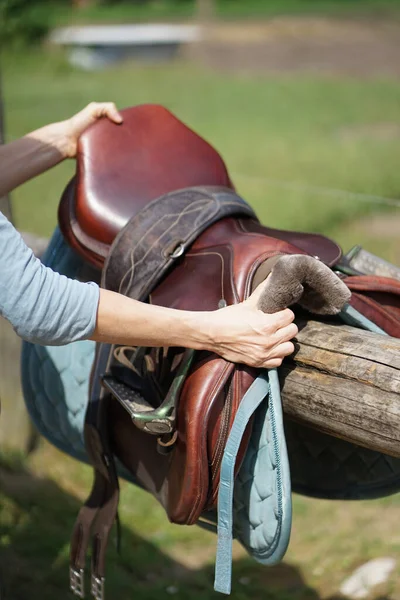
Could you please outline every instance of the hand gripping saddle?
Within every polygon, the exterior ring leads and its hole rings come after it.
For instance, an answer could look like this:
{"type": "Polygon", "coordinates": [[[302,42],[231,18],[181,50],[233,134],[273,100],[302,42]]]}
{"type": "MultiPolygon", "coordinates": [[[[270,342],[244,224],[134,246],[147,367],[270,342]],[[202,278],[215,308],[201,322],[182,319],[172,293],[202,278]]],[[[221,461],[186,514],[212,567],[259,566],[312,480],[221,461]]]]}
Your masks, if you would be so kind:
{"type": "MultiPolygon", "coordinates": [[[[376,322],[375,330],[400,336],[400,281],[353,276],[344,280],[330,269],[341,262],[341,248],[323,236],[282,231],[261,226],[250,206],[236,194],[222,159],[213,148],[161,106],[145,105],[123,111],[124,124],[118,127],[106,121],[96,124],[81,138],[77,174],[65,191],[59,210],[60,227],[69,244],[96,269],[102,269],[101,286],[148,303],[186,310],[214,310],[244,300],[259,283],[270,276],[259,308],[270,313],[295,303],[316,314],[337,314],[345,307],[346,318],[359,321],[359,314],[348,304],[349,300],[376,322]],[[351,285],[358,291],[350,300],[351,285]]],[[[98,343],[85,426],[85,444],[96,475],[92,491],[78,518],[71,545],[71,589],[83,598],[85,557],[90,538],[92,542],[92,594],[96,599],[104,598],[105,550],[112,525],[116,519],[119,495],[116,459],[163,505],[170,520],[176,523],[214,525],[217,508],[218,540],[215,590],[230,593],[231,545],[234,534],[259,562],[270,565],[282,558],[288,545],[291,519],[290,480],[277,371],[265,372],[230,363],[210,353],[174,348],[131,348],[98,343]]],[[[294,425],[311,441],[316,432],[294,425]]],[[[375,328],[369,320],[361,318],[363,326],[375,328]]],[[[344,493],[343,481],[335,492],[344,493]]]]}

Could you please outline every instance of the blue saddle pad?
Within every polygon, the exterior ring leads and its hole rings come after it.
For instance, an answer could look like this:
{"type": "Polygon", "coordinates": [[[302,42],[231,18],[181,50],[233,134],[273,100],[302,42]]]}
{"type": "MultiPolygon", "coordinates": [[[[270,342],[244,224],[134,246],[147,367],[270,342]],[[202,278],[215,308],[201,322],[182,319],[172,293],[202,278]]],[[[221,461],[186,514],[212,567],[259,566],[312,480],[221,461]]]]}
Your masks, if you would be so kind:
{"type": "MultiPolygon", "coordinates": [[[[231,538],[233,534],[256,560],[265,564],[273,564],[281,559],[288,545],[291,525],[291,478],[293,490],[301,493],[323,497],[346,498],[368,498],[396,492],[400,487],[400,461],[289,422],[285,423],[286,437],[291,458],[291,475],[288,462],[278,379],[275,370],[263,374],[256,380],[254,390],[244,398],[225,451],[219,498],[219,513],[206,513],[207,526],[219,531],[216,578],[216,589],[229,594],[231,538]],[[253,411],[256,411],[252,435],[247,452],[234,486],[232,472],[240,433],[253,411]],[[360,464],[366,465],[362,472],[360,464]]],[[[45,347],[23,342],[21,371],[24,396],[28,411],[39,432],[56,447],[80,461],[88,462],[83,439],[84,422],[88,398],[90,373],[95,351],[95,342],[83,341],[60,347],[45,347]]],[[[84,262],[68,247],[57,227],[43,259],[44,264],[69,277],[77,278],[84,262]]],[[[119,475],[137,485],[133,476],[118,464],[119,475]]],[[[357,315],[351,314],[346,317],[360,327],[357,315]]]]}
{"type": "MultiPolygon", "coordinates": [[[[81,461],[88,461],[83,439],[84,421],[88,398],[90,372],[94,357],[95,341],[82,341],[63,346],[42,346],[24,342],[22,346],[21,365],[22,388],[27,409],[33,422],[41,434],[59,449],[81,461]]],[[[42,259],[45,264],[54,270],[71,278],[76,278],[82,266],[82,260],[68,246],[57,227],[42,259]]]]}
{"type": "MultiPolygon", "coordinates": [[[[234,535],[256,559],[267,564],[277,562],[285,554],[289,539],[291,520],[291,497],[289,468],[283,429],[282,411],[278,384],[274,395],[270,394],[268,379],[266,374],[266,387],[258,397],[254,431],[248,451],[239,474],[230,511],[234,516],[234,535]]],[[[30,415],[39,432],[56,447],[80,461],[88,462],[83,439],[84,423],[88,397],[90,372],[94,357],[95,343],[89,340],[59,347],[55,346],[47,347],[24,342],[22,352],[22,382],[25,401],[30,415]]],[[[42,261],[54,270],[72,278],[77,277],[83,262],[67,245],[57,227],[42,261]]],[[[119,472],[121,476],[135,483],[134,478],[119,465],[119,472]]],[[[207,515],[209,521],[217,526],[217,515],[207,515]]],[[[228,579],[218,578],[225,581],[224,585],[229,587],[228,579]]]]}

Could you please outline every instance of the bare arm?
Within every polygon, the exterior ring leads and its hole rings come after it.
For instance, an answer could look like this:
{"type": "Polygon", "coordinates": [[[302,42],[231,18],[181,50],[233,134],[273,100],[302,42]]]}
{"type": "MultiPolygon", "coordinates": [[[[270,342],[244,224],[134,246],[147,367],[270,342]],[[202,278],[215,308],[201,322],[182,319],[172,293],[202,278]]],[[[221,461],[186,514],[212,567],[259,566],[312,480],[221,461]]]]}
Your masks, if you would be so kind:
{"type": "Polygon", "coordinates": [[[290,308],[272,315],[263,313],[255,307],[263,288],[262,283],[248,300],[240,304],[209,312],[196,312],[175,310],[142,303],[106,290],[100,290],[100,298],[96,326],[92,339],[105,342],[133,345],[158,346],[179,346],[213,351],[228,360],[259,367],[275,367],[280,365],[284,357],[292,353],[294,349],[293,345],[289,340],[297,334],[297,326],[293,323],[294,315],[290,308]]]}
{"type": "MultiPolygon", "coordinates": [[[[283,357],[293,352],[293,345],[289,340],[297,334],[297,328],[292,322],[295,316],[289,309],[273,315],[266,315],[256,308],[262,284],[245,303],[210,312],[195,312],[174,310],[145,304],[106,290],[100,290],[100,299],[93,288],[75,281],[69,281],[41,265],[32,255],[5,217],[0,221],[2,247],[0,265],[5,275],[0,280],[0,313],[10,320],[20,335],[36,343],[66,343],[65,340],[84,339],[86,329],[94,332],[90,339],[121,344],[155,346],[178,346],[212,351],[231,361],[244,363],[253,366],[272,367],[281,365],[283,357]],[[73,335],[64,331],[66,322],[76,331],[73,335]],[[81,324],[82,313],[89,315],[85,322],[81,324]]],[[[69,120],[47,126],[32,133],[21,139],[0,148],[0,196],[55,165],[65,158],[76,156],[78,137],[92,122],[104,116],[117,123],[122,123],[122,118],[112,103],[98,104],[93,103],[69,120]]]]}
{"type": "Polygon", "coordinates": [[[121,123],[122,119],[113,103],[92,103],[79,113],[70,119],[49,125],[35,131],[16,141],[0,146],[0,197],[6,194],[35,176],[39,175],[56,165],[66,158],[73,158],[76,154],[77,141],[80,135],[91,123],[104,116],[116,123],[121,123]]]}
{"type": "MultiPolygon", "coordinates": [[[[0,212],[0,314],[9,320],[18,334],[24,339],[33,343],[49,345],[60,345],[88,338],[117,344],[153,346],[176,346],[210,350],[233,362],[239,362],[254,366],[278,367],[283,357],[293,352],[293,345],[289,340],[297,334],[297,327],[292,323],[294,316],[290,309],[269,316],[256,308],[265,284],[261,284],[246,302],[215,311],[199,312],[176,310],[145,304],[107,290],[99,289],[96,284],[76,281],[55,272],[36,258],[9,221],[0,212]]],[[[59,241],[56,237],[49,250],[60,252],[59,241]]]]}

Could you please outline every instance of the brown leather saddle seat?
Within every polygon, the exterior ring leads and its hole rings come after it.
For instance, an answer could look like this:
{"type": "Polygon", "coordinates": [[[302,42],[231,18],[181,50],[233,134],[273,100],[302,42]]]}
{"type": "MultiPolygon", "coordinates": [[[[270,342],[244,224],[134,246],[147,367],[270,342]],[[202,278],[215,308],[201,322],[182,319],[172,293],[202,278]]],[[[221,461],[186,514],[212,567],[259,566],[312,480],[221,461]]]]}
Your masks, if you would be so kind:
{"type": "MultiPolygon", "coordinates": [[[[134,215],[151,201],[167,193],[194,186],[213,186],[235,190],[222,157],[213,147],[164,107],[148,103],[123,110],[124,123],[119,127],[105,119],[89,128],[81,138],[78,151],[77,172],[65,190],[59,206],[59,223],[61,231],[71,247],[90,264],[100,270],[115,237],[134,215]]],[[[331,497],[362,497],[379,495],[386,486],[386,472],[392,472],[394,489],[400,478],[400,467],[387,457],[286,420],[286,433],[292,465],[292,489],[311,495],[331,497]],[[379,465],[375,470],[369,467],[370,463],[379,465]]],[[[238,220],[235,226],[255,235],[260,234],[285,242],[308,254],[317,255],[327,266],[335,265],[341,258],[341,248],[334,242],[321,235],[280,230],[263,226],[255,219],[249,217],[238,220]]],[[[361,297],[357,286],[363,277],[348,277],[346,282],[354,287],[353,298],[356,307],[375,320],[379,305],[368,308],[371,284],[370,277],[361,297]]],[[[389,322],[390,294],[382,295],[378,298],[382,312],[381,327],[389,322]]],[[[394,332],[396,324],[389,323],[394,332]]]]}
{"type": "MultiPolygon", "coordinates": [[[[72,248],[102,273],[102,286],[140,300],[175,308],[194,310],[211,310],[243,300],[271,270],[269,260],[288,255],[312,255],[332,268],[341,259],[341,247],[324,236],[269,228],[260,224],[251,208],[236,194],[225,165],[217,151],[164,108],[151,104],[123,110],[124,124],[118,127],[105,120],[94,125],[81,137],[78,153],[78,171],[62,198],[59,213],[60,229],[72,248]]],[[[117,347],[98,345],[85,424],[85,444],[96,473],[92,493],[81,512],[74,531],[71,558],[71,587],[80,596],[85,554],[93,521],[93,543],[92,590],[96,598],[103,598],[105,548],[118,505],[118,485],[113,456],[161,501],[171,521],[192,524],[216,508],[220,478],[221,460],[228,434],[242,399],[257,376],[257,370],[225,363],[220,357],[192,353],[179,349],[129,348],[130,373],[122,375],[117,347]],[[174,388],[179,401],[171,428],[164,417],[147,423],[148,408],[159,410],[174,388]]],[[[396,461],[286,420],[285,427],[294,491],[329,497],[366,497],[399,489],[400,467],[396,461]],[[369,465],[380,460],[381,467],[373,473],[369,465]],[[367,466],[359,466],[361,457],[367,466]]],[[[235,467],[236,475],[248,444],[251,427],[246,427],[235,467]]]]}
{"type": "MultiPolygon", "coordinates": [[[[124,122],[121,127],[104,120],[89,128],[81,138],[78,151],[77,173],[66,188],[59,206],[59,223],[61,231],[71,247],[90,264],[99,270],[103,268],[105,258],[115,237],[134,215],[155,198],[180,189],[195,186],[214,186],[230,189],[234,187],[223,159],[213,147],[165,108],[159,105],[147,104],[122,110],[124,122]]],[[[399,485],[400,469],[395,460],[286,420],[286,434],[291,462],[293,489],[305,494],[328,497],[355,497],[378,496],[387,485],[387,471],[392,473],[394,489],[399,485]],[[375,469],[370,468],[371,463],[379,466],[375,469]]],[[[263,226],[255,219],[249,217],[238,220],[235,226],[255,235],[260,234],[285,242],[311,255],[316,255],[330,267],[340,261],[341,249],[336,243],[321,235],[280,230],[263,226]]],[[[353,295],[356,307],[368,314],[368,297],[360,297],[356,286],[353,295]]],[[[381,328],[388,322],[388,311],[382,307],[389,300],[379,297],[383,312],[381,328]]],[[[371,312],[371,318],[376,318],[379,305],[375,304],[371,312]]],[[[349,277],[346,281],[364,279],[349,277]]],[[[233,228],[228,223],[223,228],[233,228]]]]}
{"type": "MultiPolygon", "coordinates": [[[[120,127],[105,120],[91,127],[81,138],[78,152],[77,173],[66,188],[59,206],[59,223],[61,231],[72,248],[93,266],[101,269],[112,242],[131,217],[154,199],[179,189],[201,186],[217,186],[234,189],[224,161],[214,148],[161,105],[141,105],[121,111],[125,122],[120,127]]],[[[317,255],[325,264],[333,265],[340,259],[341,251],[337,244],[323,236],[315,234],[286,231],[264,227],[255,221],[245,226],[257,233],[262,233],[294,245],[311,255],[317,255]]]]}

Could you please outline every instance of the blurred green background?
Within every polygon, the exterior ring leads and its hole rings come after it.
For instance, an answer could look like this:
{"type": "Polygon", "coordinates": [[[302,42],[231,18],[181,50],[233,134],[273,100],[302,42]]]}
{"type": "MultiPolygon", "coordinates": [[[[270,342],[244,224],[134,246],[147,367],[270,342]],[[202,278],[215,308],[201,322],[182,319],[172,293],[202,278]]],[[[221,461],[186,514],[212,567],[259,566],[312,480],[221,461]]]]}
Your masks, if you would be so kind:
{"type": "MultiPolygon", "coordinates": [[[[321,232],[338,240],[347,249],[357,243],[400,265],[400,166],[400,84],[399,71],[400,1],[322,0],[220,0],[213,3],[212,30],[215,40],[197,54],[183,53],[174,60],[157,65],[128,60],[102,70],[87,72],[69,65],[66,52],[47,43],[47,33],[56,26],[85,23],[197,22],[203,3],[186,0],[149,2],[95,2],[0,0],[0,31],[6,139],[10,141],[49,122],[67,118],[91,101],[113,100],[121,108],[145,102],[162,103],[217,148],[225,160],[238,190],[254,207],[264,223],[274,227],[321,232]],[[287,41],[301,50],[284,61],[271,59],[287,41]],[[328,41],[332,50],[328,70],[320,64],[320,52],[328,41]],[[268,66],[263,60],[264,28],[268,46],[268,66]]],[[[68,538],[79,506],[89,490],[92,470],[65,457],[43,442],[19,470],[5,463],[1,471],[0,522],[0,552],[5,586],[10,599],[68,599],[68,538]]],[[[398,555],[400,549],[399,496],[380,501],[356,503],[326,502],[295,497],[293,541],[282,565],[269,569],[255,565],[236,547],[232,598],[334,598],[344,577],[369,558],[398,555]]],[[[215,537],[200,530],[169,525],[155,501],[132,486],[122,486],[123,558],[110,551],[108,598],[149,600],[164,597],[204,599],[218,597],[212,590],[215,537]]],[[[58,200],[75,167],[71,160],[23,186],[11,196],[17,227],[48,237],[55,228],[58,200]]],[[[383,591],[378,589],[374,597],[399,598],[399,579],[394,575],[383,591]]]]}

